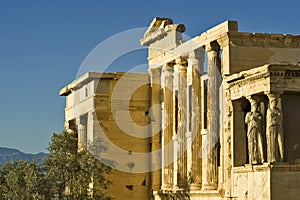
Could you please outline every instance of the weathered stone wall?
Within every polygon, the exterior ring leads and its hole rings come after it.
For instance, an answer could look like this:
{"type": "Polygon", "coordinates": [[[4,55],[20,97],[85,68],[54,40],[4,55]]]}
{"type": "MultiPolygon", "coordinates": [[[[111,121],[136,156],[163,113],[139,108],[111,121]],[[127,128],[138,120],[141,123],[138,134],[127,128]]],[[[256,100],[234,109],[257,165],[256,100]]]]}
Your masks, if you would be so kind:
{"type": "MultiPolygon", "coordinates": [[[[99,137],[103,139],[105,148],[104,157],[114,162],[113,172],[107,178],[113,182],[108,187],[107,194],[117,200],[129,200],[133,199],[142,200],[150,198],[150,186],[151,182],[150,173],[150,161],[147,156],[141,161],[130,157],[134,154],[142,153],[146,154],[150,152],[150,129],[148,128],[150,121],[149,113],[150,103],[150,91],[149,78],[148,74],[136,73],[87,73],[70,84],[61,91],[67,91],[67,102],[65,112],[67,122],[75,121],[76,128],[79,133],[79,149],[94,141],[99,137]],[[135,169],[141,164],[145,167],[138,174],[135,169]]],[[[94,187],[97,187],[96,182],[94,187]]]]}
{"type": "Polygon", "coordinates": [[[286,156],[286,161],[290,163],[291,164],[300,164],[300,136],[299,132],[300,128],[300,119],[298,116],[300,112],[300,94],[294,93],[287,93],[282,96],[283,111],[284,121],[283,126],[285,138],[286,156]]]}
{"type": "Polygon", "coordinates": [[[230,70],[227,72],[231,74],[261,66],[266,64],[273,63],[287,63],[296,64],[300,62],[300,36],[295,36],[283,34],[273,34],[251,33],[233,32],[228,33],[229,41],[229,60],[230,70]]]}
{"type": "Polygon", "coordinates": [[[278,170],[278,169],[273,171],[271,175],[271,199],[274,200],[280,200],[285,199],[287,200],[292,199],[296,199],[300,197],[300,189],[299,191],[300,185],[300,174],[299,167],[294,167],[297,169],[293,169],[293,167],[290,167],[286,166],[285,169],[278,170]]]}
{"type": "Polygon", "coordinates": [[[234,169],[233,172],[233,189],[232,198],[238,200],[246,199],[250,200],[265,199],[271,199],[270,196],[271,191],[270,190],[270,170],[268,166],[248,166],[244,167],[239,167],[234,169]]]}

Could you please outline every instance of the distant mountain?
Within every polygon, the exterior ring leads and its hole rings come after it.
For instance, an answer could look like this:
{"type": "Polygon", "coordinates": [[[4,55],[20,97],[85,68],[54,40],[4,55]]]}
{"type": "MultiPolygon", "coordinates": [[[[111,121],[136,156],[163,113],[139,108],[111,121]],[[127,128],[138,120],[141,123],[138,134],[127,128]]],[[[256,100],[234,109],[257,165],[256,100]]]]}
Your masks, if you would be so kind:
{"type": "Polygon", "coordinates": [[[11,161],[15,160],[16,159],[23,160],[27,160],[32,161],[33,159],[36,160],[37,163],[41,163],[43,160],[47,155],[46,153],[28,154],[22,152],[16,149],[7,148],[3,147],[0,147],[0,165],[4,164],[5,163],[10,160],[11,161]]]}

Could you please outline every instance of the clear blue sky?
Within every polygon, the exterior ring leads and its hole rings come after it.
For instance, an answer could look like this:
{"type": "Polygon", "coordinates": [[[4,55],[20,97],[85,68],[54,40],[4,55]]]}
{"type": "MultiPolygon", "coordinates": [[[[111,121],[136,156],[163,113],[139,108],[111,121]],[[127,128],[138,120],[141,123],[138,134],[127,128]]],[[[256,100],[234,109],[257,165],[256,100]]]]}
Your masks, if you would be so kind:
{"type": "MultiPolygon", "coordinates": [[[[8,0],[0,0],[0,96],[1,100],[0,107],[0,146],[17,148],[26,152],[34,152],[46,151],[52,133],[63,130],[65,98],[58,95],[58,90],[73,80],[76,76],[77,71],[83,60],[96,45],[110,36],[129,29],[147,26],[155,16],[172,18],[175,23],[184,23],[187,29],[186,34],[190,36],[195,36],[209,28],[227,19],[239,20],[239,31],[256,32],[300,34],[300,14],[298,1],[259,1],[255,0],[251,1],[152,1],[135,0],[121,1],[51,0],[28,0],[24,1],[8,0]]],[[[131,65],[142,64],[146,62],[146,52],[141,52],[134,56],[128,55],[128,59],[123,62],[116,62],[121,66],[114,68],[118,71],[126,70],[131,65]]]]}

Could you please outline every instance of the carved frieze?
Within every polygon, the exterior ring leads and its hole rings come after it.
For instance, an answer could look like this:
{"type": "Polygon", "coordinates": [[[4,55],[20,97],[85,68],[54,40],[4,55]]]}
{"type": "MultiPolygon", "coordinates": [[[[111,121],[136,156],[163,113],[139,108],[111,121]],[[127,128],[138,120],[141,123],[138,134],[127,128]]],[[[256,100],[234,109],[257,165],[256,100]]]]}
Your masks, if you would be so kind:
{"type": "Polygon", "coordinates": [[[231,47],[232,46],[241,46],[250,47],[248,46],[257,47],[273,47],[282,48],[286,47],[295,48],[299,48],[300,46],[300,36],[298,35],[292,36],[294,35],[280,34],[274,34],[254,33],[250,33],[232,32],[228,32],[231,47]]]}

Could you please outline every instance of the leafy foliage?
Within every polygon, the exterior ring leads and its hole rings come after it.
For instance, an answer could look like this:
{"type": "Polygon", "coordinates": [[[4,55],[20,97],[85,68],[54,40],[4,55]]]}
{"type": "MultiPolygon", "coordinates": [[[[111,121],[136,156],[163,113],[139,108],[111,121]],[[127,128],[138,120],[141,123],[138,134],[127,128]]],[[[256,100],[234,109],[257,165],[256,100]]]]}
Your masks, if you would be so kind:
{"type": "Polygon", "coordinates": [[[21,200],[26,199],[26,200],[45,199],[49,195],[48,191],[48,187],[46,187],[47,182],[45,180],[45,176],[41,166],[37,165],[35,161],[32,162],[16,160],[12,163],[7,163],[3,165],[0,169],[0,198],[3,199],[21,200]]]}
{"type": "MultiPolygon", "coordinates": [[[[97,199],[106,200],[111,199],[105,195],[105,189],[110,183],[106,176],[111,172],[111,168],[98,160],[88,151],[85,149],[78,151],[78,143],[77,134],[64,131],[61,133],[54,133],[50,144],[48,148],[49,152],[48,156],[44,161],[43,165],[39,165],[34,162],[16,160],[13,162],[8,162],[0,167],[0,199],[23,200],[46,200],[51,199],[64,200],[68,199],[87,200],[93,200],[97,199]],[[97,185],[97,187],[92,186],[97,185]]],[[[99,155],[103,149],[98,142],[93,144],[89,145],[95,154],[97,150],[99,155]]]]}

